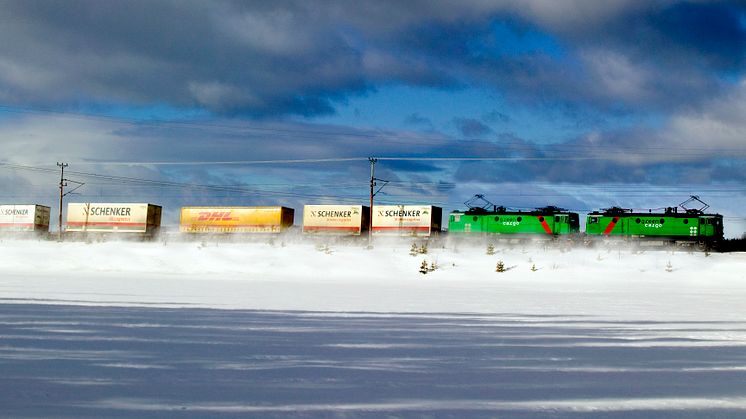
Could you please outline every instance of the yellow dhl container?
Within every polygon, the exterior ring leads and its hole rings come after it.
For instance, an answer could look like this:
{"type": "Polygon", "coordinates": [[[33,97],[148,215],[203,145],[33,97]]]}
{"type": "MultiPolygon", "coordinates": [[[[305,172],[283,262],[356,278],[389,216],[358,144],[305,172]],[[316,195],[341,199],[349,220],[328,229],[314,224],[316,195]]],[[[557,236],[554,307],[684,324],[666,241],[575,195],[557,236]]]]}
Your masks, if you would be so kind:
{"type": "Polygon", "coordinates": [[[292,226],[294,221],[294,209],[280,206],[259,207],[182,207],[180,215],[180,231],[187,233],[279,233],[292,226]]]}

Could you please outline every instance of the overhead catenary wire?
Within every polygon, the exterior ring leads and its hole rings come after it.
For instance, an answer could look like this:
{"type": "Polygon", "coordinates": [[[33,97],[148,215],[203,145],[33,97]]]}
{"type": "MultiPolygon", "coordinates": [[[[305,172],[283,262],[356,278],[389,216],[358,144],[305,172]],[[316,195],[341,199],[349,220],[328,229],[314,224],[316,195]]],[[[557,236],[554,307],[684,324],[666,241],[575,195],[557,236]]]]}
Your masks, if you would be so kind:
{"type": "MultiPolygon", "coordinates": [[[[79,171],[67,170],[68,174],[112,182],[116,184],[126,183],[131,184],[140,184],[152,186],[207,189],[217,189],[227,191],[250,192],[256,192],[256,186],[273,186],[273,184],[256,184],[222,185],[189,183],[110,175],[79,171]]],[[[651,185],[629,184],[610,184],[594,185],[571,183],[551,183],[529,182],[522,183],[510,182],[499,182],[504,185],[523,185],[527,183],[539,187],[559,189],[568,188],[575,190],[579,187],[590,192],[594,190],[603,191],[615,190],[619,194],[619,190],[629,189],[631,194],[647,194],[640,188],[675,191],[681,190],[686,191],[691,189],[691,185],[651,185]]],[[[39,172],[57,173],[57,169],[0,162],[0,168],[24,170],[39,172]]],[[[746,187],[741,188],[730,185],[701,185],[696,188],[702,190],[725,192],[741,192],[746,191],[746,187]]],[[[408,186],[428,185],[439,186],[455,186],[454,182],[410,182],[398,180],[394,180],[391,185],[408,186]]],[[[275,185],[292,187],[303,186],[327,186],[331,188],[352,188],[359,184],[350,182],[342,184],[301,184],[288,183],[275,185]]],[[[380,160],[397,160],[412,159],[408,157],[385,157],[380,160]]],[[[532,194],[522,193],[517,195],[531,196],[532,194]]],[[[537,195],[543,196],[547,195],[545,191],[537,195]]],[[[477,185],[481,182],[472,182],[477,185]]]]}
{"type": "MultiPolygon", "coordinates": [[[[67,171],[68,174],[98,181],[88,181],[87,184],[114,185],[127,185],[132,187],[165,188],[172,188],[209,191],[213,194],[227,194],[231,197],[242,196],[284,198],[298,198],[320,200],[333,199],[341,203],[357,203],[364,200],[364,194],[314,193],[260,189],[261,184],[218,185],[177,182],[77,171],[67,171]]],[[[518,192],[510,192],[502,191],[502,195],[513,198],[560,197],[567,197],[568,193],[561,190],[570,189],[576,193],[613,193],[615,198],[648,197],[653,189],[658,198],[669,196],[673,198],[689,192],[692,186],[670,185],[630,185],[626,184],[596,185],[563,184],[530,182],[526,183],[502,183],[504,185],[514,185],[524,191],[518,192]],[[525,192],[525,184],[538,187],[555,189],[555,192],[542,191],[534,193],[525,192]]],[[[435,186],[435,190],[428,190],[417,192],[411,191],[418,183],[409,184],[405,181],[393,181],[400,183],[395,187],[411,193],[387,193],[378,200],[382,204],[422,203],[422,196],[427,195],[429,204],[456,207],[462,206],[462,202],[446,199],[447,193],[438,193],[437,186],[444,186],[439,182],[421,182],[435,186]]],[[[727,186],[709,185],[705,188],[698,186],[697,191],[707,191],[711,194],[731,194],[735,192],[746,193],[746,188],[736,188],[731,185],[727,186]]],[[[34,166],[22,165],[0,162],[0,168],[56,173],[56,169],[34,166]]],[[[84,194],[88,196],[105,197],[132,196],[129,194],[115,194],[110,193],[84,194]]],[[[574,211],[587,212],[595,209],[567,208],[574,211]]],[[[509,206],[516,209],[530,209],[530,207],[509,206]]],[[[347,183],[344,188],[354,187],[355,183],[347,183]]],[[[406,159],[406,157],[394,157],[385,159],[406,159]]],[[[298,186],[293,184],[283,184],[289,187],[298,186]]],[[[158,193],[154,196],[163,197],[163,193],[158,193]]],[[[332,185],[327,189],[339,189],[332,185]]],[[[361,189],[364,182],[360,182],[361,189]]]]}

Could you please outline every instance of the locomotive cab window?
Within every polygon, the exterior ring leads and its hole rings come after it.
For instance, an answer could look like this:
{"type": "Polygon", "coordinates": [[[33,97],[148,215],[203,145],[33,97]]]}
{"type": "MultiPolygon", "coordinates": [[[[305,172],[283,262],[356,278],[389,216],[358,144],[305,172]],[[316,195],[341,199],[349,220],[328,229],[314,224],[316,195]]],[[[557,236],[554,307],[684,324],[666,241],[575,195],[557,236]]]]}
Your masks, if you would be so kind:
{"type": "Polygon", "coordinates": [[[599,222],[599,218],[597,217],[593,217],[588,219],[588,224],[598,224],[599,222]]]}

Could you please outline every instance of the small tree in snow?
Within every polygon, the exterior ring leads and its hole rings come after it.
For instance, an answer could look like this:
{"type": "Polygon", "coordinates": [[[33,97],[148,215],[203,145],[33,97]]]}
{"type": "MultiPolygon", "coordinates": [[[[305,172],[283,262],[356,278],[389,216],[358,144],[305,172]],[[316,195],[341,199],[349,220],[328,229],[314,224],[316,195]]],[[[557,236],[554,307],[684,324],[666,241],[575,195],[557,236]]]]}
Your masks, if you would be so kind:
{"type": "Polygon", "coordinates": [[[672,272],[673,271],[673,267],[670,260],[667,263],[665,270],[668,272],[672,272]]]}
{"type": "Polygon", "coordinates": [[[423,260],[423,261],[420,267],[419,272],[422,274],[427,274],[429,271],[428,264],[426,260],[423,260]]]}
{"type": "Polygon", "coordinates": [[[419,253],[419,251],[416,243],[412,243],[409,254],[414,257],[415,256],[419,253]]]}
{"type": "Polygon", "coordinates": [[[487,246],[486,254],[489,255],[494,255],[495,251],[494,245],[490,243],[487,246]]]}
{"type": "Polygon", "coordinates": [[[505,266],[503,261],[501,260],[499,260],[496,265],[496,272],[501,272],[499,273],[505,272],[505,266]]]}
{"type": "Polygon", "coordinates": [[[533,272],[535,272],[539,269],[537,269],[535,264],[532,264],[531,271],[533,272]]]}

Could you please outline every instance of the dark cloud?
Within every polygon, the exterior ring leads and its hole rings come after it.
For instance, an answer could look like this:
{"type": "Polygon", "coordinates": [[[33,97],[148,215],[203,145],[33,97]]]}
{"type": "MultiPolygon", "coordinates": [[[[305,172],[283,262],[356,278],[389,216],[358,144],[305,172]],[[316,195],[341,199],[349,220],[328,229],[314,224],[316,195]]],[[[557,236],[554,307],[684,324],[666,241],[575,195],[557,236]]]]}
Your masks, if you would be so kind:
{"type": "Polygon", "coordinates": [[[481,119],[486,122],[491,123],[507,123],[511,122],[510,116],[497,110],[492,111],[487,113],[483,115],[481,119]]]}
{"type": "Polygon", "coordinates": [[[722,70],[742,70],[746,53],[746,27],[743,22],[746,15],[744,5],[730,2],[705,2],[699,3],[683,2],[662,10],[652,15],[643,23],[637,25],[646,28],[647,41],[640,46],[639,54],[648,54],[653,51],[675,63],[686,66],[693,65],[689,58],[698,57],[699,62],[694,64],[722,70]]]}
{"type": "Polygon", "coordinates": [[[476,119],[468,118],[454,118],[453,122],[457,129],[460,134],[464,137],[481,137],[488,134],[490,134],[494,131],[491,128],[480,121],[476,119]]]}
{"type": "Polygon", "coordinates": [[[570,101],[612,110],[616,108],[671,109],[716,95],[727,86],[722,74],[740,76],[743,72],[745,40],[743,4],[727,2],[692,3],[688,2],[568,2],[562,7],[541,1],[484,3],[480,1],[410,2],[311,2],[219,1],[202,2],[154,1],[106,2],[80,0],[67,2],[29,1],[5,2],[0,12],[0,100],[8,104],[58,106],[90,102],[141,105],[165,104],[187,108],[201,108],[225,115],[272,116],[290,114],[310,116],[331,113],[350,96],[363,94],[380,85],[393,83],[437,87],[481,86],[496,89],[508,97],[532,103],[570,101]]]}
{"type": "Polygon", "coordinates": [[[413,113],[405,117],[404,122],[405,124],[423,127],[430,129],[435,128],[432,122],[429,118],[422,116],[418,113],[413,113]]]}

